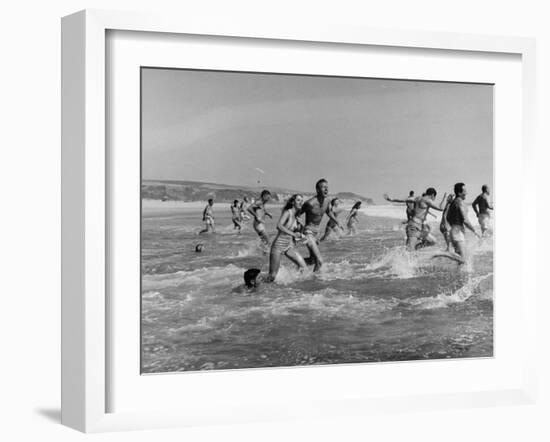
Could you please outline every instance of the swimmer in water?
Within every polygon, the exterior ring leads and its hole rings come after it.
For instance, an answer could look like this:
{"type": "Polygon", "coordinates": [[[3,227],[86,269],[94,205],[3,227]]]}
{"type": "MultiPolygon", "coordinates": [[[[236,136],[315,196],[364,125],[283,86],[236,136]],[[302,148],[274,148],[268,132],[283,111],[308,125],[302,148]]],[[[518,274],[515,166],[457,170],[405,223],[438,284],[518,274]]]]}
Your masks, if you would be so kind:
{"type": "MultiPolygon", "coordinates": [[[[323,236],[320,241],[326,240],[332,233],[337,234],[339,228],[335,221],[329,219],[326,226],[325,232],[323,236]]],[[[333,214],[336,219],[341,210],[337,210],[341,201],[337,198],[333,198],[330,203],[330,207],[333,214]]]]}
{"type": "Polygon", "coordinates": [[[265,247],[269,246],[269,239],[266,233],[265,222],[265,216],[272,218],[272,215],[266,210],[265,205],[270,201],[271,197],[271,193],[267,190],[263,190],[261,194],[260,200],[251,205],[248,209],[248,212],[253,216],[254,220],[253,225],[254,229],[260,238],[265,247]]]}
{"type": "Polygon", "coordinates": [[[240,209],[238,200],[234,200],[233,205],[230,206],[230,207],[232,214],[232,221],[234,225],[234,229],[238,229],[239,234],[240,233],[242,228],[241,219],[240,209]]]}
{"type": "Polygon", "coordinates": [[[298,216],[302,213],[305,213],[305,226],[303,232],[306,239],[305,243],[311,255],[304,261],[309,265],[314,265],[314,271],[318,271],[323,266],[323,260],[318,246],[319,242],[320,224],[325,213],[341,230],[342,226],[332,212],[330,206],[330,201],[328,198],[328,181],[324,179],[320,179],[316,184],[316,195],[305,202],[298,216]]]}
{"type": "Polygon", "coordinates": [[[215,226],[212,208],[214,203],[213,199],[208,199],[208,203],[203,211],[203,220],[205,224],[205,228],[199,232],[199,234],[206,233],[210,232],[215,233],[215,226]]]}
{"type": "Polygon", "coordinates": [[[198,243],[200,244],[197,244],[195,248],[195,252],[201,253],[204,249],[204,245],[202,243],[198,243]]]}
{"type": "Polygon", "coordinates": [[[414,215],[414,209],[415,201],[414,192],[412,189],[409,193],[409,195],[406,199],[400,200],[402,199],[394,199],[390,198],[387,194],[384,194],[384,198],[389,202],[404,203],[406,204],[406,209],[407,223],[414,215]]]}
{"type": "Polygon", "coordinates": [[[356,226],[358,222],[357,217],[361,204],[361,201],[357,201],[353,206],[348,215],[346,219],[346,222],[348,230],[348,234],[351,235],[355,235],[357,232],[356,226]]]}
{"type": "Polygon", "coordinates": [[[246,270],[243,275],[245,286],[246,288],[251,289],[255,289],[260,283],[258,276],[260,275],[260,269],[254,268],[246,270]]]}
{"type": "Polygon", "coordinates": [[[451,243],[456,253],[460,258],[461,263],[465,262],[465,253],[466,251],[464,246],[465,238],[465,227],[474,233],[476,237],[480,238],[480,235],[476,231],[468,219],[467,208],[464,201],[467,194],[465,183],[456,183],[454,187],[455,196],[448,208],[446,215],[446,219],[450,227],[450,235],[451,243]]]}
{"type": "Polygon", "coordinates": [[[280,267],[281,257],[283,254],[288,258],[302,270],[306,269],[306,264],[302,256],[294,249],[295,241],[303,238],[303,234],[298,231],[298,223],[296,217],[303,205],[303,195],[295,194],[289,198],[284,207],[277,226],[278,233],[271,246],[269,266],[269,275],[267,281],[274,282],[280,267]]]}
{"type": "Polygon", "coordinates": [[[488,230],[489,226],[490,215],[489,210],[493,210],[493,206],[489,202],[490,191],[489,186],[483,184],[482,189],[482,193],[478,195],[472,204],[472,206],[476,214],[481,230],[481,235],[483,238],[488,230]]]}

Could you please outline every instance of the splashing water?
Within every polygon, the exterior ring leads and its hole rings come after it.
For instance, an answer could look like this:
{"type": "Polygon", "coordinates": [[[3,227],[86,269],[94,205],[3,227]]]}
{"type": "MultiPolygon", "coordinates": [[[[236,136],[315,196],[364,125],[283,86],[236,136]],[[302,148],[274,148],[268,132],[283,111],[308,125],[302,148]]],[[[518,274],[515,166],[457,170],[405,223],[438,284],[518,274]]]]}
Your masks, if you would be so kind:
{"type": "MultiPolygon", "coordinates": [[[[252,291],[243,287],[243,274],[246,269],[256,267],[267,273],[269,258],[262,250],[256,233],[250,227],[235,235],[229,214],[215,218],[219,234],[196,236],[196,230],[201,227],[200,211],[176,211],[167,215],[144,217],[142,239],[142,370],[149,373],[196,370],[422,359],[491,356],[493,349],[492,323],[493,295],[493,244],[490,238],[479,241],[468,237],[469,264],[461,266],[447,259],[431,258],[444,246],[441,237],[439,245],[413,253],[405,252],[403,227],[392,218],[359,216],[358,234],[320,242],[320,248],[325,264],[316,274],[311,267],[302,273],[284,255],[274,284],[264,283],[252,291]],[[204,245],[203,253],[195,253],[194,248],[199,239],[204,245]]],[[[274,239],[276,220],[267,222],[268,234],[274,239]]],[[[302,244],[294,249],[304,257],[310,254],[302,244]]]]}

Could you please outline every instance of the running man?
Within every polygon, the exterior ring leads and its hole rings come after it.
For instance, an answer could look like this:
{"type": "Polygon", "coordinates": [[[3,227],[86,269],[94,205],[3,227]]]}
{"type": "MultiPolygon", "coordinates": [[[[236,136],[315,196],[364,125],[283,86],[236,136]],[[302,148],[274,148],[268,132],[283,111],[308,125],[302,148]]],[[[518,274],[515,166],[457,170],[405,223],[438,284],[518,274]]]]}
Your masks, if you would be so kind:
{"type": "Polygon", "coordinates": [[[265,222],[265,216],[272,218],[272,215],[266,210],[265,205],[270,201],[271,197],[271,193],[267,190],[263,190],[260,199],[256,202],[248,207],[248,212],[254,217],[253,227],[256,232],[265,246],[269,246],[269,239],[266,233],[265,222]]]}
{"type": "Polygon", "coordinates": [[[318,246],[319,242],[318,238],[322,219],[325,214],[342,230],[342,226],[332,212],[330,206],[330,200],[328,200],[328,181],[325,179],[320,179],[316,184],[316,195],[305,202],[298,216],[302,213],[305,213],[305,225],[303,233],[306,238],[305,243],[311,255],[304,261],[309,265],[314,264],[314,271],[318,271],[322,266],[323,262],[318,246]]]}
{"type": "Polygon", "coordinates": [[[203,220],[205,224],[205,228],[199,232],[199,234],[206,233],[210,232],[215,233],[215,226],[212,208],[214,203],[213,199],[209,199],[208,202],[203,211],[203,220]]]}
{"type": "Polygon", "coordinates": [[[450,205],[454,199],[454,195],[448,195],[446,201],[443,211],[440,224],[440,230],[445,239],[446,245],[446,251],[448,252],[450,249],[451,240],[450,233],[450,226],[446,218],[450,205]]]}
{"type": "Polygon", "coordinates": [[[307,267],[303,257],[294,249],[295,240],[302,239],[303,235],[298,231],[298,224],[296,216],[300,211],[303,205],[303,195],[295,194],[289,198],[284,207],[277,226],[278,233],[271,247],[269,265],[269,275],[267,281],[274,282],[280,267],[281,257],[283,254],[299,267],[301,271],[307,267]]]}
{"type": "Polygon", "coordinates": [[[490,191],[489,186],[483,184],[482,189],[482,193],[476,198],[472,204],[474,210],[478,219],[479,224],[481,228],[481,237],[485,236],[485,232],[488,230],[489,226],[490,215],[489,210],[493,210],[493,208],[489,201],[490,191]]]}
{"type": "Polygon", "coordinates": [[[242,223],[241,217],[241,213],[239,205],[239,201],[235,199],[233,203],[230,207],[232,214],[232,221],[234,225],[234,229],[238,229],[239,234],[240,233],[242,228],[241,221],[242,223]]]}
{"type": "MultiPolygon", "coordinates": [[[[331,219],[328,220],[326,227],[325,232],[320,241],[326,240],[333,232],[337,235],[338,230],[338,226],[336,222],[331,219]]],[[[330,209],[336,219],[341,211],[337,209],[340,204],[340,200],[337,198],[333,198],[330,203],[330,209]]]]}
{"type": "Polygon", "coordinates": [[[357,201],[353,206],[350,211],[346,219],[346,223],[348,230],[348,234],[351,235],[355,235],[357,232],[356,226],[358,222],[357,217],[361,204],[361,201],[357,201]]]}
{"type": "Polygon", "coordinates": [[[467,207],[464,201],[467,194],[465,183],[456,183],[454,187],[455,196],[453,200],[450,204],[446,215],[446,219],[450,227],[450,237],[453,247],[460,258],[460,262],[464,263],[465,259],[465,249],[464,245],[465,239],[465,226],[479,238],[480,236],[468,220],[467,207]]]}
{"type": "Polygon", "coordinates": [[[406,204],[406,212],[407,220],[408,222],[413,215],[414,217],[414,211],[415,201],[414,192],[412,189],[409,193],[409,195],[406,199],[402,200],[398,199],[392,199],[386,194],[384,194],[384,198],[389,202],[404,203],[406,204]]]}
{"type": "Polygon", "coordinates": [[[414,251],[418,243],[422,241],[423,233],[423,227],[430,208],[439,211],[444,210],[434,204],[437,193],[434,188],[430,187],[426,191],[421,197],[417,197],[414,201],[414,210],[406,225],[406,236],[407,234],[406,246],[409,251],[414,251]]]}

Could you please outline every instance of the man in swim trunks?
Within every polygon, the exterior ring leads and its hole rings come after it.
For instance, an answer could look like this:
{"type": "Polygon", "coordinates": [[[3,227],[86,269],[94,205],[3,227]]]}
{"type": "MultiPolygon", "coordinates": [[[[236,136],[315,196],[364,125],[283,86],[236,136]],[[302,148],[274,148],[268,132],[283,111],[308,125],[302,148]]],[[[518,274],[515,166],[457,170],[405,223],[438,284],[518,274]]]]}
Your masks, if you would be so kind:
{"type": "Polygon", "coordinates": [[[254,220],[253,225],[254,229],[260,238],[262,242],[266,247],[269,246],[269,239],[266,233],[265,222],[265,217],[273,218],[271,214],[266,211],[265,205],[270,201],[271,197],[271,193],[267,190],[263,190],[260,199],[248,208],[248,212],[253,216],[254,220]]]}
{"type": "Polygon", "coordinates": [[[481,228],[481,237],[485,236],[485,232],[488,230],[490,217],[489,210],[493,210],[493,208],[489,201],[490,190],[488,185],[482,185],[482,193],[476,198],[472,204],[474,210],[478,219],[479,224],[481,228]]]}
{"type": "Polygon", "coordinates": [[[451,243],[463,262],[465,258],[465,249],[464,245],[465,239],[465,227],[472,231],[478,238],[479,236],[468,219],[467,208],[464,202],[467,193],[466,188],[464,183],[455,183],[454,190],[455,195],[454,199],[450,204],[446,215],[446,219],[450,227],[450,235],[451,243]]]}
{"type": "Polygon", "coordinates": [[[206,233],[210,231],[215,234],[215,227],[213,214],[212,209],[212,207],[214,203],[213,199],[208,199],[208,203],[203,211],[203,220],[205,223],[205,228],[199,232],[199,234],[206,233]]]}
{"type": "Polygon", "coordinates": [[[412,215],[407,222],[406,229],[406,233],[407,237],[406,244],[408,250],[411,251],[415,250],[418,243],[422,241],[423,231],[423,227],[430,208],[439,211],[444,210],[434,204],[437,193],[435,189],[430,187],[426,191],[422,196],[415,199],[414,208],[412,215]]]}
{"type": "Polygon", "coordinates": [[[234,200],[233,204],[230,208],[232,213],[232,221],[234,225],[234,229],[238,229],[239,233],[240,233],[242,227],[241,222],[241,216],[239,204],[238,200],[234,200]]]}
{"type": "Polygon", "coordinates": [[[310,256],[305,260],[308,265],[314,264],[314,271],[318,271],[322,266],[323,262],[318,246],[319,242],[318,238],[322,219],[325,214],[342,230],[342,226],[332,212],[330,205],[330,201],[328,198],[328,181],[324,179],[320,179],[316,184],[316,195],[308,200],[304,203],[298,216],[302,213],[305,213],[305,225],[303,233],[306,238],[305,244],[309,250],[310,256]]]}

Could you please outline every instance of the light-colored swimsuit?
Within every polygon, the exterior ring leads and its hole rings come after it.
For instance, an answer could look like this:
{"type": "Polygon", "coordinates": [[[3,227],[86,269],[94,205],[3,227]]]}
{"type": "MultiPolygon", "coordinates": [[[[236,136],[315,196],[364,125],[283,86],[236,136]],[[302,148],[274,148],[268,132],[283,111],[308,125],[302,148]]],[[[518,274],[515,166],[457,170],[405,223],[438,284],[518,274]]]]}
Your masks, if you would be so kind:
{"type": "MultiPolygon", "coordinates": [[[[294,247],[294,237],[284,232],[278,231],[278,235],[273,242],[272,249],[278,250],[281,253],[285,253],[294,247]]],[[[287,227],[290,230],[294,231],[297,226],[297,222],[295,219],[291,226],[287,227]]]]}

